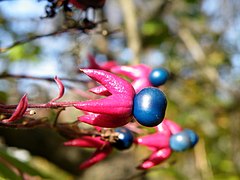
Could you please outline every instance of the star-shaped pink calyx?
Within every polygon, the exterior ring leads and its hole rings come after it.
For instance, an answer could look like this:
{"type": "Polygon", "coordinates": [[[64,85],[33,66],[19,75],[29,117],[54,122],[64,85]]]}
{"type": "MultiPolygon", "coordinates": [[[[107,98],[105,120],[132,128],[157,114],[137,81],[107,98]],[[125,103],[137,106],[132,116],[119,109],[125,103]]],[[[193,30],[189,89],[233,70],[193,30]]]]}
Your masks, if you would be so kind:
{"type": "MultiPolygon", "coordinates": [[[[89,100],[81,102],[76,103],[74,106],[78,109],[88,112],[84,115],[78,118],[81,121],[95,126],[112,128],[122,126],[126,124],[131,120],[133,103],[133,99],[135,95],[135,91],[130,83],[123,79],[109,72],[103,70],[89,69],[81,69],[81,71],[104,86],[108,90],[107,94],[108,96],[104,98],[93,100],[89,100]]],[[[102,86],[100,86],[89,90],[93,93],[103,95],[101,90],[102,86]]]]}
{"type": "Polygon", "coordinates": [[[172,135],[181,131],[182,131],[182,128],[176,123],[170,120],[164,119],[162,123],[155,127],[156,131],[156,132],[152,134],[141,137],[138,137],[135,141],[136,144],[147,146],[152,152],[152,154],[146,159],[144,161],[141,165],[138,166],[139,169],[148,169],[159,164],[170,157],[172,151],[170,147],[169,140],[172,135]]]}

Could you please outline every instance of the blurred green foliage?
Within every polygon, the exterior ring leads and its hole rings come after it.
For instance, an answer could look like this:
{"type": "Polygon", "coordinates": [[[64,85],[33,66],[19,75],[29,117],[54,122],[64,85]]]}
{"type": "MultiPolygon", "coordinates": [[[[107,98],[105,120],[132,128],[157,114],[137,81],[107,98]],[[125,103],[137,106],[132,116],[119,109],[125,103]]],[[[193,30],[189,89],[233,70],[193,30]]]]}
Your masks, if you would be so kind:
{"type": "Polygon", "coordinates": [[[25,45],[17,46],[11,49],[7,54],[5,58],[11,60],[9,61],[13,61],[26,60],[35,61],[39,59],[38,55],[40,52],[40,47],[36,46],[33,46],[29,44],[27,44],[25,45]]]}

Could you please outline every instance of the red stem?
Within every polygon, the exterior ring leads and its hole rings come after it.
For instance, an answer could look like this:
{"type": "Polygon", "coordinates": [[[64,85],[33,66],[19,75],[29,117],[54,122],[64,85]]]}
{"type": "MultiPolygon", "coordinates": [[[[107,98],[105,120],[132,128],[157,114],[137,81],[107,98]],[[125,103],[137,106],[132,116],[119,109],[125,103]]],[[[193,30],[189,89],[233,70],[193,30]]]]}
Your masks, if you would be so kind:
{"type": "MultiPolygon", "coordinates": [[[[70,102],[51,102],[43,104],[28,104],[28,108],[56,108],[65,107],[63,108],[67,107],[71,107],[78,103],[80,101],[74,101],[70,102]]],[[[0,104],[0,108],[1,110],[6,109],[14,109],[18,106],[16,105],[6,105],[0,104]]]]}

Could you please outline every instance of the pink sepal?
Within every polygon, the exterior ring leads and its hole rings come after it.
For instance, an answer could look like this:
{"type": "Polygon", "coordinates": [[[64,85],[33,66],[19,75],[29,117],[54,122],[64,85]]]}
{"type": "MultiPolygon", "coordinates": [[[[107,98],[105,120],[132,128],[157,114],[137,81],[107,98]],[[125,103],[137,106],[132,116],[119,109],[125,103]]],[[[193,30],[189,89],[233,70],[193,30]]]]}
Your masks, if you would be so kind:
{"type": "Polygon", "coordinates": [[[1,121],[4,123],[9,123],[14,121],[17,120],[23,116],[27,109],[28,105],[28,103],[27,94],[25,94],[20,100],[16,108],[16,109],[12,115],[9,119],[5,119],[1,121]]]}
{"type": "Polygon", "coordinates": [[[144,161],[139,167],[138,165],[138,169],[148,169],[159,164],[170,157],[171,153],[171,149],[169,148],[163,148],[165,149],[161,149],[153,153],[152,154],[149,158],[144,161]]]}
{"type": "Polygon", "coordinates": [[[126,91],[128,95],[134,95],[135,93],[134,89],[133,88],[130,83],[123,79],[109,72],[103,70],[87,69],[79,69],[93,79],[97,81],[107,88],[110,93],[115,94],[119,94],[126,93],[126,91]]]}
{"type": "Polygon", "coordinates": [[[75,139],[65,142],[64,145],[67,146],[75,146],[80,147],[97,148],[101,148],[105,146],[107,142],[100,139],[100,137],[93,137],[87,136],[83,136],[80,138],[75,139]]]}
{"type": "Polygon", "coordinates": [[[132,79],[133,80],[143,77],[145,77],[150,73],[151,69],[147,66],[143,64],[139,64],[141,65],[131,66],[117,66],[112,68],[111,71],[112,72],[119,74],[124,75],[132,79]]]}
{"type": "Polygon", "coordinates": [[[131,119],[130,117],[125,117],[121,118],[116,116],[112,116],[104,114],[100,114],[90,113],[89,114],[78,117],[78,120],[85,123],[90,124],[94,126],[97,126],[109,128],[114,128],[122,126],[128,123],[131,119]]]}
{"type": "Polygon", "coordinates": [[[101,68],[102,70],[111,71],[112,68],[118,65],[116,61],[109,61],[101,65],[101,68]]]}
{"type": "Polygon", "coordinates": [[[164,119],[162,123],[166,126],[167,126],[171,133],[171,134],[175,134],[181,132],[183,130],[181,126],[173,121],[168,119],[164,119]]]}
{"type": "Polygon", "coordinates": [[[117,62],[115,61],[109,61],[105,63],[100,64],[100,65],[97,63],[95,58],[90,54],[88,54],[89,65],[88,69],[97,69],[101,70],[110,71],[110,69],[116,66],[117,66],[117,62]]]}
{"type": "Polygon", "coordinates": [[[109,96],[112,94],[103,86],[96,86],[98,87],[91,88],[89,91],[95,94],[105,96],[109,96]]]}
{"type": "Polygon", "coordinates": [[[104,146],[102,149],[97,149],[91,157],[87,160],[81,164],[79,168],[81,169],[85,169],[91,166],[104,159],[111,153],[112,149],[113,148],[109,145],[104,146]]]}
{"type": "Polygon", "coordinates": [[[136,92],[137,93],[144,88],[147,87],[151,86],[151,84],[148,78],[151,71],[151,68],[143,64],[139,64],[141,65],[131,66],[118,66],[111,68],[111,72],[118,73],[116,74],[121,74],[126,76],[133,80],[132,84],[136,92]]]}
{"type": "Polygon", "coordinates": [[[101,69],[101,68],[97,63],[95,57],[90,54],[86,55],[88,56],[88,60],[89,64],[88,68],[91,69],[101,69]]]}
{"type": "Polygon", "coordinates": [[[169,139],[170,137],[165,135],[165,134],[156,133],[154,134],[148,135],[141,137],[137,138],[135,142],[137,144],[144,145],[151,148],[151,147],[155,148],[160,149],[164,148],[169,147],[169,139]]]}
{"type": "Polygon", "coordinates": [[[74,105],[76,108],[81,110],[99,114],[103,114],[122,117],[127,117],[131,115],[132,111],[132,99],[131,101],[127,98],[124,96],[120,94],[121,95],[112,95],[105,98],[94,100],[90,100],[82,102],[80,102],[74,105]]]}
{"type": "Polygon", "coordinates": [[[54,79],[59,89],[59,93],[57,97],[51,100],[50,102],[55,102],[55,101],[60,99],[64,94],[65,88],[61,80],[56,76],[55,75],[54,79]]]}

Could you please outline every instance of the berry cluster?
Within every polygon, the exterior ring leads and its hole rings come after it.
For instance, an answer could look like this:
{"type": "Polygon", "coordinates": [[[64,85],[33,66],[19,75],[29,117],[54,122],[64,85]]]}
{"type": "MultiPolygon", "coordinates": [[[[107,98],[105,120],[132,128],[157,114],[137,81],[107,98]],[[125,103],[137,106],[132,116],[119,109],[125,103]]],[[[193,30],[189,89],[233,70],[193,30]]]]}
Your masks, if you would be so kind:
{"type": "Polygon", "coordinates": [[[172,151],[183,151],[188,149],[194,147],[198,140],[197,134],[193,131],[189,129],[183,129],[176,123],[168,119],[164,119],[167,102],[165,94],[157,87],[164,84],[168,80],[169,74],[166,69],[162,68],[151,69],[150,67],[142,64],[135,66],[120,66],[114,61],[103,64],[97,64],[93,56],[89,55],[89,68],[96,68],[94,69],[81,69],[85,74],[103,85],[90,89],[90,91],[96,94],[106,96],[106,98],[76,103],[75,107],[81,110],[86,111],[84,115],[78,118],[81,122],[87,123],[96,127],[101,131],[106,128],[112,128],[114,138],[109,138],[85,136],[66,142],[65,145],[70,146],[87,147],[96,148],[95,153],[79,167],[82,169],[86,168],[106,158],[108,154],[112,152],[112,147],[121,150],[129,149],[134,144],[147,146],[153,153],[143,163],[138,166],[139,169],[148,169],[159,164],[170,157],[172,151]],[[142,136],[138,133],[132,133],[139,130],[139,124],[143,126],[154,127],[157,131],[151,135],[142,136]],[[115,74],[123,75],[132,80],[130,83],[115,74]],[[136,119],[136,123],[132,118],[136,119]]]}
{"type": "MultiPolygon", "coordinates": [[[[104,96],[100,98],[88,98],[84,101],[66,102],[58,102],[64,95],[65,86],[59,78],[55,76],[54,80],[58,86],[59,92],[57,96],[45,104],[28,104],[27,93],[22,97],[17,105],[6,105],[0,104],[0,121],[0,125],[7,127],[31,127],[35,125],[41,125],[45,122],[33,118],[18,124],[18,120],[22,119],[28,115],[33,115],[36,113],[30,108],[50,108],[58,109],[59,113],[56,117],[56,121],[51,125],[61,133],[60,126],[57,121],[58,116],[62,110],[68,107],[73,107],[82,112],[81,116],[77,117],[77,126],[81,123],[85,123],[89,125],[94,129],[94,133],[83,134],[79,133],[80,129],[69,129],[63,133],[67,139],[64,145],[85,148],[94,148],[95,150],[92,156],[80,165],[80,169],[88,168],[106,158],[115,149],[122,151],[129,149],[133,146],[146,146],[152,153],[138,165],[139,169],[145,170],[153,167],[168,159],[173,152],[179,152],[187,150],[194,147],[198,141],[198,135],[193,131],[189,129],[183,129],[180,125],[173,121],[166,118],[165,113],[167,106],[167,100],[166,96],[159,86],[164,85],[169,78],[169,74],[167,70],[163,68],[152,68],[144,64],[140,64],[132,66],[126,66],[120,65],[115,61],[111,61],[102,64],[98,64],[92,55],[88,55],[89,65],[87,68],[81,68],[80,72],[86,75],[99,84],[89,90],[89,91],[97,95],[104,96]],[[142,129],[147,127],[154,128],[154,132],[150,134],[144,134],[142,129]]],[[[58,10],[62,8],[67,14],[71,14],[73,7],[81,11],[86,11],[90,8],[96,9],[103,8],[106,0],[48,0],[47,6],[45,7],[46,17],[51,18],[55,16],[58,10]]],[[[86,33],[96,27],[97,23],[89,20],[87,16],[73,28],[86,33]]],[[[67,129],[62,127],[62,130],[67,129]]]]}
{"type": "Polygon", "coordinates": [[[87,168],[102,160],[108,156],[114,148],[120,150],[128,149],[134,144],[148,147],[153,153],[138,166],[139,169],[148,169],[159,164],[163,161],[169,158],[173,151],[183,151],[193,147],[198,141],[198,137],[196,133],[189,129],[182,129],[182,127],[173,121],[165,118],[165,113],[167,105],[167,99],[164,93],[158,86],[164,85],[169,77],[169,74],[166,69],[162,68],[151,69],[149,66],[142,64],[134,66],[122,66],[113,61],[103,64],[97,64],[95,58],[89,54],[89,67],[80,69],[81,72],[88,76],[93,80],[98,82],[98,85],[90,89],[91,92],[105,97],[97,99],[89,99],[85,101],[67,102],[57,102],[64,94],[64,85],[60,79],[56,77],[54,79],[59,89],[59,94],[46,104],[28,104],[27,95],[24,95],[17,106],[8,106],[0,105],[0,112],[10,113],[14,107],[16,109],[9,118],[1,121],[2,124],[11,124],[27,114],[30,114],[29,108],[57,108],[74,107],[84,113],[78,119],[78,123],[86,123],[92,126],[97,133],[91,134],[84,134],[68,138],[71,139],[63,145],[91,148],[97,149],[91,157],[80,165],[81,169],[87,168]],[[142,127],[152,127],[156,130],[154,133],[142,136],[142,127]],[[126,80],[130,78],[130,82],[126,80]]]}

